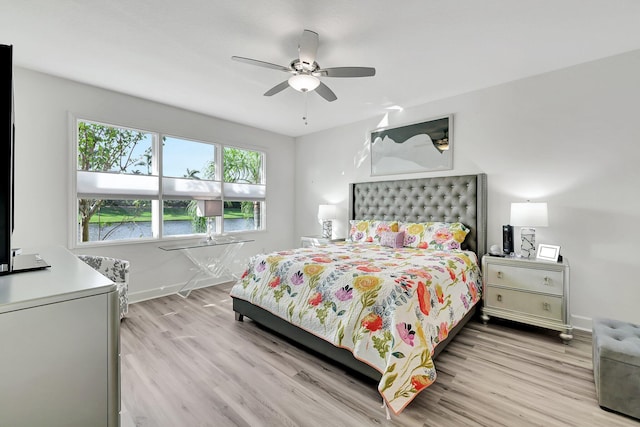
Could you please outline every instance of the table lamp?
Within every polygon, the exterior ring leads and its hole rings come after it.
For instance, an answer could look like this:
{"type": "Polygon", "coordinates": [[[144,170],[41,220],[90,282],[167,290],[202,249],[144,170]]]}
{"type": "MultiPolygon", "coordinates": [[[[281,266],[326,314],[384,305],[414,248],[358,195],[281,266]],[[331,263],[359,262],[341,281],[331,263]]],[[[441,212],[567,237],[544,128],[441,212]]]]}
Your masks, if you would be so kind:
{"type": "Polygon", "coordinates": [[[535,258],[535,226],[548,226],[548,216],[547,203],[536,203],[526,202],[524,203],[511,203],[511,207],[510,224],[514,226],[518,226],[522,227],[520,231],[521,239],[521,256],[525,258],[535,258]]]}
{"type": "Polygon", "coordinates": [[[337,212],[335,205],[324,204],[319,206],[318,211],[318,217],[322,222],[322,237],[325,238],[331,239],[332,235],[332,220],[336,218],[337,212]]]}
{"type": "Polygon", "coordinates": [[[197,216],[202,217],[206,217],[207,223],[207,228],[206,241],[213,241],[213,229],[212,218],[218,216],[223,216],[223,204],[222,200],[197,200],[197,216]]]}

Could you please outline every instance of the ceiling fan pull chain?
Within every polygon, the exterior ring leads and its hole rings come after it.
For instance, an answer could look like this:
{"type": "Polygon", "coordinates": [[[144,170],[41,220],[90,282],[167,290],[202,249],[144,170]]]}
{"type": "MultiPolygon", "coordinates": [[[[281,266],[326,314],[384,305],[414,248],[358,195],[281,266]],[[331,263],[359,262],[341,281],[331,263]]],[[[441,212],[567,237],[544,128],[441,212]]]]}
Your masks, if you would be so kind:
{"type": "Polygon", "coordinates": [[[307,112],[308,108],[308,92],[305,91],[304,94],[304,114],[302,118],[304,122],[305,125],[308,125],[307,116],[308,116],[307,112]]]}

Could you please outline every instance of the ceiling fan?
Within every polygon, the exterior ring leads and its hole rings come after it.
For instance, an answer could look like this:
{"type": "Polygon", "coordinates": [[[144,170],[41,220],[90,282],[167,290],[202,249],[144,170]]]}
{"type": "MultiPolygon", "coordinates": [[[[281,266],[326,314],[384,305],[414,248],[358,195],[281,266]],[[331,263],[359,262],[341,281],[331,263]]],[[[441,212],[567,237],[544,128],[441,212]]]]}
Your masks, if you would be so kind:
{"type": "Polygon", "coordinates": [[[249,64],[282,71],[292,74],[292,76],[265,92],[263,96],[271,96],[280,92],[289,86],[301,92],[310,92],[315,90],[321,97],[330,102],[334,101],[338,98],[330,88],[320,81],[319,77],[338,77],[345,78],[375,76],[375,68],[369,67],[345,67],[321,68],[316,61],[316,57],[319,41],[318,33],[304,29],[298,46],[299,56],[291,62],[288,67],[244,57],[232,56],[233,60],[249,64]]]}

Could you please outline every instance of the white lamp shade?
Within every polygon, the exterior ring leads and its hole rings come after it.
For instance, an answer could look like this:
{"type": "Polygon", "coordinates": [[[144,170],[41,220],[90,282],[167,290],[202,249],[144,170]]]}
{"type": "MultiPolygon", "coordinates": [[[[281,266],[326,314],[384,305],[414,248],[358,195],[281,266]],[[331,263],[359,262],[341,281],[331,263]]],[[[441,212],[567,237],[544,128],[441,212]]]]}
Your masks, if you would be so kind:
{"type": "Polygon", "coordinates": [[[222,216],[223,212],[223,204],[221,200],[197,200],[197,215],[201,217],[205,217],[222,216]]]}
{"type": "Polygon", "coordinates": [[[288,80],[289,85],[296,90],[302,92],[312,91],[318,87],[321,81],[316,77],[308,74],[298,74],[290,77],[288,80]]]}
{"type": "Polygon", "coordinates": [[[319,205],[318,212],[318,219],[324,220],[328,220],[335,219],[337,215],[337,210],[335,205],[330,205],[326,204],[324,205],[319,205]]]}
{"type": "Polygon", "coordinates": [[[548,211],[546,202],[538,203],[524,202],[526,203],[511,203],[511,207],[510,224],[514,226],[536,227],[537,226],[548,226],[548,211]]]}

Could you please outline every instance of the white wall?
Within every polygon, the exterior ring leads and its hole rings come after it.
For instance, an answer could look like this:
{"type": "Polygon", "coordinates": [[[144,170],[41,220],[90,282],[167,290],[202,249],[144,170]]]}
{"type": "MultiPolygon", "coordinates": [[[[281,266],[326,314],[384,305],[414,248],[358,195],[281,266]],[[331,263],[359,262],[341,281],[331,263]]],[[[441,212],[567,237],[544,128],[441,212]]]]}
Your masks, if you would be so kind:
{"type": "MultiPolygon", "coordinates": [[[[298,138],[296,147],[296,235],[318,234],[321,230],[316,218],[317,205],[323,203],[338,203],[342,220],[334,221],[334,236],[346,236],[348,183],[353,182],[485,172],[488,176],[489,194],[489,244],[501,244],[501,225],[509,222],[510,203],[514,201],[548,201],[550,227],[537,229],[537,242],[562,245],[561,251],[571,265],[571,290],[570,312],[574,326],[590,330],[592,317],[603,316],[640,323],[640,287],[636,278],[640,262],[635,247],[640,243],[638,228],[640,221],[640,126],[638,102],[640,98],[640,50],[629,53],[435,102],[389,113],[388,124],[397,125],[454,113],[454,169],[448,172],[371,177],[368,132],[385,123],[385,116],[298,138]]],[[[514,238],[519,244],[519,228],[514,238]]]]}
{"type": "MultiPolygon", "coordinates": [[[[293,178],[294,140],[288,137],[106,90],[16,67],[14,71],[16,123],[15,228],[12,245],[24,248],[26,252],[45,246],[57,245],[69,247],[69,218],[76,214],[69,209],[70,181],[76,162],[71,156],[70,112],[90,119],[200,140],[225,143],[240,147],[259,148],[267,153],[267,231],[246,234],[255,242],[246,244],[234,265],[234,271],[242,270],[244,258],[257,252],[291,247],[295,239],[292,228],[294,195],[293,178]]],[[[168,293],[181,286],[192,273],[190,262],[179,252],[163,252],[157,243],[147,243],[76,249],[75,253],[97,254],[125,258],[131,262],[130,297],[132,301],[168,293]]],[[[210,92],[201,96],[217,96],[210,92]]]]}

